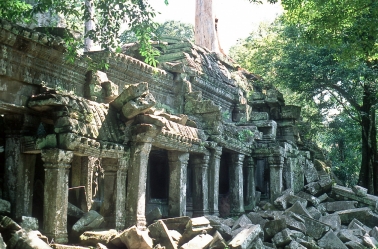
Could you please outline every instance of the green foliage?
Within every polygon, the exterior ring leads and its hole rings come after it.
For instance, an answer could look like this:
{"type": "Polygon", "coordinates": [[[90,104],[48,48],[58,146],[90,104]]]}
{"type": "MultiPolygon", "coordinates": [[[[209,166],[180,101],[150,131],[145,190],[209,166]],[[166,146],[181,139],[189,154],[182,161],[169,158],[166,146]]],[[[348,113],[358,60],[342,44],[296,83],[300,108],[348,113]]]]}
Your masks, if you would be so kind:
{"type": "Polygon", "coordinates": [[[237,135],[238,135],[238,140],[242,142],[247,142],[249,139],[254,137],[254,132],[248,129],[244,129],[240,131],[239,131],[237,135]]]}
{"type": "MultiPolygon", "coordinates": [[[[157,40],[164,36],[176,37],[182,39],[187,39],[191,41],[194,41],[194,29],[193,25],[187,23],[183,23],[179,21],[170,20],[165,22],[161,24],[157,24],[157,27],[155,31],[154,36],[153,38],[157,39],[157,40]]],[[[129,29],[130,30],[126,30],[121,34],[120,39],[122,43],[130,43],[137,42],[137,37],[133,31],[129,29]]]]}
{"type": "MultiPolygon", "coordinates": [[[[156,14],[155,10],[150,6],[147,0],[92,0],[87,2],[94,5],[94,15],[95,29],[88,32],[83,37],[92,39],[94,43],[100,44],[103,49],[117,51],[119,42],[119,31],[122,24],[126,23],[130,29],[134,32],[139,43],[141,44],[140,49],[141,53],[145,55],[147,63],[154,65],[156,64],[155,58],[158,54],[152,47],[150,43],[151,36],[157,27],[153,19],[156,14]]],[[[5,0],[0,2],[0,17],[15,22],[29,22],[34,19],[38,13],[44,13],[48,12],[65,17],[68,29],[79,31],[82,28],[84,23],[90,19],[90,13],[84,1],[66,0],[59,1],[43,0],[38,0],[32,5],[26,4],[22,1],[18,0],[5,0]]],[[[83,42],[78,42],[73,39],[67,38],[68,52],[70,60],[73,60],[78,52],[83,48],[83,42]]],[[[167,0],[163,1],[168,4],[167,0]]]]}

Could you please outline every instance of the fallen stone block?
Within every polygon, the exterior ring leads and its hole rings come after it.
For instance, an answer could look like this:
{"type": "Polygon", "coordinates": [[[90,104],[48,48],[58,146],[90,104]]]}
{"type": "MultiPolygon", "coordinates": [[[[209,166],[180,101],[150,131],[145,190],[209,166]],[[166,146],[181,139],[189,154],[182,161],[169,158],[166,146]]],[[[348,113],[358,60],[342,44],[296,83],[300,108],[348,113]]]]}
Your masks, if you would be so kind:
{"type": "Polygon", "coordinates": [[[212,242],[213,238],[211,235],[207,234],[201,234],[197,235],[192,239],[188,242],[181,246],[180,249],[194,249],[194,248],[198,249],[202,249],[207,248],[208,245],[212,242]]]}
{"type": "Polygon", "coordinates": [[[318,221],[313,219],[308,218],[304,216],[301,217],[305,220],[305,224],[307,231],[306,229],[307,234],[315,239],[320,239],[326,232],[330,230],[330,228],[329,226],[318,221]]]}
{"type": "Polygon", "coordinates": [[[215,229],[222,235],[224,239],[228,240],[232,238],[232,233],[231,228],[223,223],[224,221],[223,219],[217,216],[216,216],[209,215],[204,217],[210,221],[210,225],[215,229]]]}
{"type": "Polygon", "coordinates": [[[376,238],[374,239],[378,240],[378,228],[376,225],[369,233],[370,236],[376,238]]]}
{"type": "Polygon", "coordinates": [[[346,246],[351,249],[366,249],[366,247],[361,243],[354,241],[349,241],[345,243],[346,246]]]}
{"type": "Polygon", "coordinates": [[[0,249],[6,249],[6,245],[3,239],[1,233],[0,235],[0,249]]]}
{"type": "Polygon", "coordinates": [[[222,249],[227,247],[227,243],[226,242],[223,238],[221,234],[219,232],[215,231],[215,233],[213,235],[213,239],[210,243],[208,249],[222,249]]]}
{"type": "Polygon", "coordinates": [[[121,110],[124,105],[128,102],[141,96],[145,95],[149,92],[148,87],[148,83],[146,82],[142,82],[142,83],[126,85],[121,94],[116,98],[110,104],[114,106],[117,110],[121,110]]]}
{"type": "Polygon", "coordinates": [[[226,218],[228,219],[225,219],[222,223],[230,227],[234,227],[233,226],[235,222],[235,220],[231,218],[226,218]]]}
{"type": "Polygon", "coordinates": [[[264,233],[264,241],[268,241],[271,240],[274,236],[276,234],[287,228],[286,221],[286,220],[282,218],[283,219],[272,220],[267,222],[264,227],[263,229],[264,233]]]}
{"type": "Polygon", "coordinates": [[[317,171],[313,164],[310,160],[306,160],[306,163],[304,165],[304,171],[303,169],[305,179],[307,183],[309,183],[314,182],[319,180],[318,172],[317,171]]]}
{"type": "Polygon", "coordinates": [[[364,245],[369,248],[378,248],[375,246],[378,246],[378,244],[377,240],[374,240],[376,239],[367,235],[366,235],[364,236],[363,237],[363,245],[364,245]]]}
{"type": "Polygon", "coordinates": [[[362,234],[365,234],[370,232],[371,230],[371,228],[367,227],[367,226],[358,220],[357,219],[353,219],[348,226],[348,229],[359,230],[360,230],[362,234]]]}
{"type": "Polygon", "coordinates": [[[306,190],[309,194],[313,195],[316,195],[321,193],[321,188],[318,182],[312,182],[304,186],[305,192],[306,190]]]}
{"type": "Polygon", "coordinates": [[[325,193],[316,198],[319,200],[320,204],[321,203],[327,200],[328,198],[329,200],[329,196],[325,193]]]}
{"type": "Polygon", "coordinates": [[[287,249],[306,249],[306,247],[305,247],[299,243],[295,241],[291,241],[289,245],[284,248],[287,249]]]}
{"type": "Polygon", "coordinates": [[[11,206],[10,202],[2,199],[0,199],[0,215],[9,215],[11,211],[11,206]]]}
{"type": "Polygon", "coordinates": [[[267,221],[266,219],[262,218],[260,214],[255,212],[251,212],[247,214],[248,218],[251,220],[252,224],[259,224],[261,227],[263,229],[267,221]]]}
{"type": "Polygon", "coordinates": [[[321,249],[316,243],[316,242],[313,238],[308,236],[304,236],[303,238],[297,238],[296,241],[300,244],[306,248],[311,249],[321,249]]]}
{"type": "Polygon", "coordinates": [[[195,218],[191,218],[188,222],[186,226],[185,230],[179,243],[179,244],[183,244],[187,243],[190,239],[199,234],[203,233],[204,231],[208,233],[213,229],[210,225],[210,221],[204,217],[197,217],[195,218]]]}
{"type": "Polygon", "coordinates": [[[169,232],[169,234],[173,241],[177,244],[178,244],[182,236],[178,231],[174,230],[168,230],[169,232]]]}
{"type": "Polygon", "coordinates": [[[352,191],[358,196],[363,197],[367,196],[367,189],[357,185],[356,185],[352,187],[352,191]]]}
{"type": "Polygon", "coordinates": [[[7,216],[0,216],[0,231],[2,234],[5,230],[8,233],[10,233],[18,231],[22,229],[22,227],[10,218],[7,216]]]}
{"type": "Polygon", "coordinates": [[[151,224],[152,223],[156,220],[162,219],[160,218],[164,216],[162,214],[160,208],[156,207],[155,208],[150,211],[152,212],[149,212],[146,216],[146,218],[147,224],[151,224]]]}
{"type": "Polygon", "coordinates": [[[156,241],[167,249],[175,249],[177,248],[177,244],[171,237],[168,229],[164,223],[163,221],[159,220],[149,226],[148,228],[150,232],[150,236],[156,240],[156,241]]]}
{"type": "Polygon", "coordinates": [[[289,196],[290,196],[294,195],[294,191],[291,189],[286,189],[286,190],[282,192],[280,196],[274,201],[274,205],[275,205],[280,208],[284,210],[288,208],[288,200],[289,196]]]}
{"type": "Polygon", "coordinates": [[[337,249],[347,249],[347,248],[344,244],[335,234],[332,230],[330,230],[318,241],[318,245],[322,248],[337,249]]]}
{"type": "Polygon", "coordinates": [[[254,240],[263,236],[263,233],[261,229],[260,225],[253,225],[247,229],[244,229],[233,238],[229,244],[228,244],[230,248],[245,249],[251,248],[251,246],[254,240]]]}
{"type": "Polygon", "coordinates": [[[250,219],[244,214],[240,216],[235,222],[231,230],[233,230],[237,229],[241,227],[246,227],[247,225],[251,225],[252,223],[250,219]]]}
{"type": "Polygon", "coordinates": [[[285,209],[285,213],[290,212],[304,216],[308,217],[309,218],[313,218],[309,212],[305,209],[305,206],[304,208],[298,200],[294,205],[286,210],[285,209]]]}
{"type": "Polygon", "coordinates": [[[190,219],[190,217],[184,216],[180,217],[178,217],[166,219],[162,219],[162,220],[169,230],[173,230],[177,231],[181,234],[185,232],[186,226],[188,223],[190,219]]]}
{"type": "Polygon", "coordinates": [[[37,249],[35,248],[42,249],[51,249],[51,247],[38,237],[37,234],[32,231],[31,232],[27,232],[23,230],[20,230],[14,233],[13,233],[11,238],[7,241],[6,240],[7,247],[5,248],[10,249],[37,249]]]}
{"type": "Polygon", "coordinates": [[[68,203],[67,215],[73,217],[78,218],[80,219],[85,213],[84,211],[74,205],[70,203],[68,203]]]}
{"type": "Polygon", "coordinates": [[[112,229],[108,230],[102,231],[87,231],[80,235],[80,244],[83,245],[92,246],[96,246],[97,243],[108,245],[112,239],[113,240],[118,234],[118,232],[116,230],[112,229]]]}
{"type": "Polygon", "coordinates": [[[38,230],[39,226],[38,223],[38,219],[33,217],[22,216],[21,219],[20,225],[23,229],[28,230],[38,230]]]}
{"type": "Polygon", "coordinates": [[[319,221],[329,226],[335,231],[340,229],[341,227],[341,220],[338,214],[329,214],[331,215],[321,216],[319,220],[319,221]]]}
{"type": "Polygon", "coordinates": [[[375,209],[378,202],[378,197],[373,195],[368,194],[365,196],[360,196],[353,192],[353,190],[349,188],[338,185],[334,185],[333,187],[332,185],[332,192],[334,195],[338,195],[363,203],[367,205],[373,209],[375,209]]]}
{"type": "Polygon", "coordinates": [[[306,200],[314,206],[316,207],[320,204],[321,200],[316,197],[312,195],[302,191],[296,194],[296,196],[300,197],[306,200]]]}
{"type": "Polygon", "coordinates": [[[358,202],[354,201],[337,201],[333,202],[329,202],[321,203],[318,208],[319,210],[321,209],[326,211],[327,212],[333,212],[347,210],[351,209],[355,209],[358,202]]]}
{"type": "Polygon", "coordinates": [[[109,248],[104,245],[100,243],[97,243],[96,245],[96,249],[107,249],[109,248]]]}
{"type": "Polygon", "coordinates": [[[359,243],[362,244],[362,240],[356,236],[354,234],[352,230],[348,229],[341,229],[338,233],[337,235],[341,241],[345,242],[343,243],[350,241],[354,241],[359,243]]]}
{"type": "Polygon", "coordinates": [[[359,219],[357,220],[363,221],[367,220],[367,217],[369,217],[370,208],[364,207],[366,208],[356,208],[348,210],[338,211],[336,212],[340,217],[342,224],[347,225],[354,219],[359,219]]]}
{"type": "Polygon", "coordinates": [[[153,241],[150,237],[149,238],[148,231],[140,231],[136,226],[132,226],[132,227],[123,231],[119,236],[122,242],[126,245],[128,249],[152,249],[153,247],[153,241]]]}
{"type": "Polygon", "coordinates": [[[314,219],[319,220],[319,218],[320,218],[322,214],[321,213],[317,208],[313,207],[309,207],[308,206],[307,211],[314,219]]]}
{"type": "Polygon", "coordinates": [[[299,231],[305,233],[306,233],[307,230],[303,219],[299,216],[291,212],[289,212],[285,215],[277,216],[276,219],[280,219],[281,218],[285,219],[286,224],[289,229],[299,231]]]}
{"type": "Polygon", "coordinates": [[[83,217],[81,218],[73,225],[72,230],[72,235],[75,237],[79,237],[83,232],[100,228],[104,221],[104,217],[100,215],[100,214],[93,210],[88,211],[90,212],[85,213],[83,217]]]}
{"type": "Polygon", "coordinates": [[[289,229],[284,229],[284,230],[278,233],[273,237],[272,241],[275,245],[281,247],[290,244],[290,242],[294,239],[291,237],[292,231],[289,229]]]}

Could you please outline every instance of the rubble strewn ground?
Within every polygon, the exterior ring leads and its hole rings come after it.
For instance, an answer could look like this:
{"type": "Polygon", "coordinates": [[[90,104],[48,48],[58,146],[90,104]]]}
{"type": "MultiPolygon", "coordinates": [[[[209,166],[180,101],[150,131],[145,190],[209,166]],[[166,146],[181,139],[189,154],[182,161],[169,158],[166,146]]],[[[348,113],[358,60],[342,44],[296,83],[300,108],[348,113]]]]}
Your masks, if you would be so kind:
{"type": "MultiPolygon", "coordinates": [[[[46,237],[36,230],[36,220],[31,217],[23,217],[20,225],[5,215],[0,216],[0,248],[17,249],[47,248],[64,249],[96,248],[101,249],[107,248],[112,249],[120,248],[137,249],[163,248],[167,249],[234,248],[246,249],[255,248],[286,248],[290,249],[309,248],[349,248],[353,249],[366,248],[376,248],[378,244],[378,197],[367,194],[365,189],[355,185],[352,189],[333,184],[331,190],[327,184],[317,189],[317,195],[310,194],[313,190],[302,191],[295,194],[289,189],[284,191],[282,195],[275,200],[274,204],[262,201],[256,206],[255,211],[244,214],[239,217],[223,218],[211,215],[193,218],[181,217],[153,220],[144,232],[133,226],[122,231],[110,230],[101,230],[101,215],[93,211],[84,214],[72,228],[71,240],[76,241],[75,245],[63,245],[48,241],[46,237]]],[[[4,200],[0,200],[1,214],[6,214],[10,212],[10,205],[4,200]]]]}

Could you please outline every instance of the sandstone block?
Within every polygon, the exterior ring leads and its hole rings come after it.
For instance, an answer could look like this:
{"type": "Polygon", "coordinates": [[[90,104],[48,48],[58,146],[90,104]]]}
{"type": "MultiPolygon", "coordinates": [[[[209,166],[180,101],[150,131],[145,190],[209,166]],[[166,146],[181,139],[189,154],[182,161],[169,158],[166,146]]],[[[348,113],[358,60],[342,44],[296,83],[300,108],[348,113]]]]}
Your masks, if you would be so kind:
{"type": "Polygon", "coordinates": [[[70,203],[68,203],[67,215],[72,217],[79,218],[84,217],[82,216],[86,213],[84,211],[74,205],[70,203]]]}
{"type": "Polygon", "coordinates": [[[321,201],[316,197],[305,192],[302,191],[296,194],[297,196],[302,198],[306,200],[314,206],[315,206],[315,207],[319,205],[321,201]]]}
{"type": "Polygon", "coordinates": [[[244,214],[237,219],[232,227],[232,230],[234,230],[241,227],[246,227],[247,225],[251,225],[252,223],[250,219],[244,214]]]}
{"type": "Polygon", "coordinates": [[[2,199],[0,199],[0,215],[9,215],[11,211],[11,206],[10,202],[2,199]]]}
{"type": "Polygon", "coordinates": [[[180,249],[202,249],[207,248],[208,245],[212,242],[213,238],[211,235],[207,234],[200,234],[198,235],[197,235],[192,239],[188,242],[181,246],[180,249]]]}
{"type": "Polygon", "coordinates": [[[338,214],[329,214],[331,215],[321,216],[319,220],[319,221],[323,223],[328,225],[335,231],[339,230],[341,227],[341,220],[338,214]]]}
{"type": "Polygon", "coordinates": [[[33,217],[22,216],[21,219],[20,225],[23,229],[28,230],[38,230],[39,226],[38,223],[38,219],[33,217]]]}
{"type": "Polygon", "coordinates": [[[322,223],[313,219],[312,219],[302,216],[302,217],[305,221],[305,225],[307,230],[307,234],[315,239],[320,239],[326,232],[330,230],[330,228],[329,226],[322,223]]]}
{"type": "Polygon", "coordinates": [[[357,203],[356,201],[336,201],[334,202],[326,202],[319,205],[320,206],[319,209],[322,209],[326,211],[327,212],[333,212],[340,211],[344,210],[353,209],[356,207],[357,203]]]}
{"type": "Polygon", "coordinates": [[[368,227],[357,219],[353,219],[348,226],[348,229],[359,230],[360,230],[362,234],[369,233],[371,230],[372,229],[368,227]]]}
{"type": "Polygon", "coordinates": [[[290,244],[290,242],[294,239],[291,237],[291,233],[292,234],[290,229],[284,229],[284,230],[278,233],[273,237],[272,242],[276,245],[281,247],[286,245],[290,244]]]}
{"type": "Polygon", "coordinates": [[[111,240],[115,238],[118,234],[118,232],[116,230],[112,229],[108,230],[102,231],[87,231],[83,233],[80,237],[80,244],[85,245],[92,246],[96,246],[97,243],[101,243],[107,245],[109,244],[111,240]]]}
{"type": "Polygon", "coordinates": [[[378,240],[378,228],[376,225],[369,233],[370,236],[376,238],[374,239],[378,240]]]}
{"type": "Polygon", "coordinates": [[[83,232],[100,228],[104,221],[104,218],[100,214],[93,210],[90,210],[90,211],[84,214],[84,216],[75,223],[72,228],[72,232],[73,236],[77,237],[81,235],[83,232]]]}
{"type": "Polygon", "coordinates": [[[190,217],[184,216],[180,217],[178,217],[166,219],[162,219],[162,220],[165,224],[169,230],[175,230],[182,234],[185,230],[186,226],[188,223],[190,219],[190,217]]]}
{"type": "Polygon", "coordinates": [[[285,213],[289,212],[293,212],[293,213],[305,216],[309,218],[313,218],[309,212],[303,207],[299,201],[297,201],[294,205],[286,210],[285,213]]]}
{"type": "Polygon", "coordinates": [[[247,214],[248,218],[251,220],[252,224],[259,224],[261,227],[263,229],[267,221],[266,219],[262,218],[260,214],[255,212],[251,212],[247,214]]]}
{"type": "Polygon", "coordinates": [[[3,239],[1,233],[0,235],[0,249],[6,249],[6,245],[3,239]]]}
{"type": "Polygon", "coordinates": [[[345,242],[344,243],[349,241],[353,241],[357,242],[361,244],[362,242],[363,241],[352,233],[354,232],[348,229],[341,229],[338,233],[337,235],[341,241],[345,242]]]}
{"type": "Polygon", "coordinates": [[[318,245],[322,248],[337,249],[347,249],[347,248],[341,240],[337,237],[333,231],[329,231],[318,241],[318,245]]]}
{"type": "Polygon", "coordinates": [[[149,226],[148,228],[150,232],[150,236],[153,238],[157,240],[157,242],[163,246],[167,249],[176,249],[177,247],[177,245],[171,237],[168,229],[164,223],[163,221],[159,220],[149,226]]]}
{"type": "Polygon", "coordinates": [[[352,187],[352,191],[358,196],[363,197],[367,196],[367,189],[357,185],[356,185],[352,187]]]}
{"type": "Polygon", "coordinates": [[[150,224],[156,220],[160,219],[162,218],[162,214],[160,209],[159,207],[155,207],[154,209],[149,212],[146,216],[146,220],[148,224],[150,224]]]}
{"type": "Polygon", "coordinates": [[[319,220],[319,218],[320,218],[322,214],[321,213],[317,208],[313,207],[309,207],[308,209],[307,207],[307,211],[314,219],[319,220]]]}
{"type": "Polygon", "coordinates": [[[121,110],[124,105],[128,102],[139,97],[147,94],[148,92],[148,83],[144,82],[141,83],[126,85],[121,94],[112,102],[110,104],[114,106],[117,110],[121,110]]]}
{"type": "Polygon", "coordinates": [[[130,119],[134,117],[139,114],[144,112],[150,108],[155,105],[156,101],[152,94],[148,94],[142,97],[139,97],[126,103],[122,108],[122,114],[128,119],[130,119]]]}
{"type": "Polygon", "coordinates": [[[334,212],[337,213],[339,215],[341,220],[342,224],[348,225],[353,219],[356,219],[362,221],[366,221],[369,216],[370,208],[354,208],[352,209],[340,211],[334,212]]]}
{"type": "Polygon", "coordinates": [[[152,249],[153,247],[153,241],[150,237],[149,238],[148,231],[140,231],[136,226],[132,226],[131,228],[125,230],[120,234],[120,238],[122,242],[126,245],[128,249],[152,249]]]}
{"type": "Polygon", "coordinates": [[[377,248],[376,246],[378,245],[378,241],[374,238],[367,235],[366,235],[364,236],[363,237],[363,245],[364,245],[369,248],[377,248]]]}
{"type": "Polygon", "coordinates": [[[228,244],[230,248],[241,249],[245,249],[250,248],[254,240],[258,238],[263,235],[260,225],[252,225],[249,229],[244,229],[234,237],[230,243],[228,244]]]}
{"type": "Polygon", "coordinates": [[[50,246],[54,249],[90,249],[90,247],[86,247],[74,245],[70,245],[58,244],[53,244],[50,246]]]}
{"type": "Polygon", "coordinates": [[[346,246],[351,249],[366,249],[366,247],[361,243],[354,241],[349,241],[345,243],[346,246]]]}
{"type": "Polygon", "coordinates": [[[306,247],[305,247],[299,243],[295,241],[291,241],[289,245],[284,248],[287,249],[306,249],[306,247]]]}
{"type": "Polygon", "coordinates": [[[274,237],[274,235],[286,228],[287,228],[286,221],[286,220],[282,218],[283,219],[272,220],[267,222],[264,227],[263,229],[264,233],[264,241],[267,241],[274,237]]]}
{"type": "Polygon", "coordinates": [[[221,234],[219,232],[215,231],[215,233],[213,235],[213,239],[210,243],[208,248],[211,249],[225,248],[227,247],[227,243],[226,242],[223,238],[221,234]]]}

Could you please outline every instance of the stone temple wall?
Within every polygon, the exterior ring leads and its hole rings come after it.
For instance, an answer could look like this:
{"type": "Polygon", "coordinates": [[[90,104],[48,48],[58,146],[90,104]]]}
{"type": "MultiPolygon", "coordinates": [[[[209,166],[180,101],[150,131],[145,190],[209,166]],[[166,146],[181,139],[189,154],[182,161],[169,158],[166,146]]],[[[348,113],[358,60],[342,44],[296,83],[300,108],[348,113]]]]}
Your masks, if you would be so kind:
{"type": "Polygon", "coordinates": [[[123,53],[94,52],[79,58],[72,64],[64,61],[65,47],[61,39],[0,21],[0,124],[3,131],[0,141],[1,198],[10,202],[10,217],[18,221],[24,216],[35,216],[42,225],[41,231],[56,242],[68,242],[67,227],[72,228],[76,213],[94,211],[100,213],[106,227],[121,229],[134,225],[141,229],[146,228],[146,213],[159,207],[163,217],[214,215],[238,215],[254,209],[259,200],[273,201],[286,189],[300,190],[305,185],[327,184],[328,179],[319,179],[313,164],[313,154],[302,146],[296,125],[300,117],[300,107],[285,105],[282,94],[272,88],[262,89],[255,87],[258,77],[239,68],[226,58],[210,52],[187,41],[167,37],[155,47],[161,51],[158,68],[154,68],[133,57],[132,47],[125,48],[123,53]],[[110,65],[108,70],[88,71],[86,56],[95,61],[105,61],[110,65]]]}

